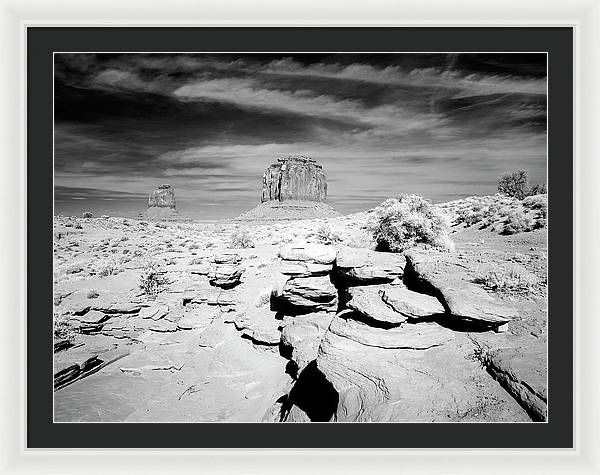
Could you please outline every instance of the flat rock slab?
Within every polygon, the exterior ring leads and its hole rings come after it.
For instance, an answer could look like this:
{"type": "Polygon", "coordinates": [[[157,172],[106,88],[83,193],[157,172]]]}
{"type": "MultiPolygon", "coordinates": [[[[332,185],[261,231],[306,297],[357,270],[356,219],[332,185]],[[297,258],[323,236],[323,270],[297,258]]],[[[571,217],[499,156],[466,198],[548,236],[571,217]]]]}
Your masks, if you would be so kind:
{"type": "Polygon", "coordinates": [[[502,305],[478,285],[471,282],[466,278],[464,267],[452,261],[451,258],[441,253],[433,256],[412,252],[406,253],[407,263],[405,271],[405,281],[407,286],[421,291],[437,298],[442,304],[447,314],[451,317],[478,322],[490,325],[501,325],[508,322],[516,316],[514,311],[502,305]]]}
{"type": "Polygon", "coordinates": [[[104,313],[96,310],[92,310],[77,318],[81,323],[93,325],[102,323],[109,319],[111,315],[107,315],[104,313]]]}
{"type": "Polygon", "coordinates": [[[379,252],[363,248],[352,248],[346,247],[338,250],[336,260],[336,272],[342,279],[350,284],[370,284],[390,282],[403,276],[406,260],[402,254],[379,252]]]}
{"type": "Polygon", "coordinates": [[[214,255],[211,260],[213,262],[220,265],[223,264],[228,264],[233,265],[238,264],[242,261],[242,257],[236,253],[226,253],[222,254],[214,255]]]}
{"type": "Polygon", "coordinates": [[[279,329],[280,321],[276,320],[276,313],[265,307],[258,308],[250,307],[236,317],[234,321],[236,327],[239,331],[243,331],[246,335],[259,344],[272,345],[278,345],[280,341],[281,335],[279,329]]]}
{"type": "Polygon", "coordinates": [[[379,290],[379,294],[384,302],[395,311],[408,318],[413,319],[421,319],[444,313],[444,308],[437,298],[424,294],[412,291],[403,286],[389,286],[379,290]]]}
{"type": "Polygon", "coordinates": [[[547,415],[547,380],[546,376],[547,358],[545,345],[539,344],[533,344],[519,348],[501,348],[488,352],[485,357],[485,363],[488,371],[524,408],[534,421],[546,421],[547,415]]]}
{"type": "Polygon", "coordinates": [[[152,324],[149,328],[151,331],[160,332],[172,332],[177,331],[178,327],[178,325],[177,324],[164,319],[162,319],[152,324]]]}
{"type": "Polygon", "coordinates": [[[346,305],[349,308],[361,313],[374,322],[391,326],[397,326],[406,321],[408,317],[403,314],[396,311],[383,300],[381,294],[382,290],[376,286],[367,286],[365,287],[353,287],[349,288],[348,292],[351,298],[346,305]]]}
{"type": "Polygon", "coordinates": [[[216,316],[214,312],[210,313],[209,312],[197,310],[184,313],[181,318],[177,322],[177,327],[184,330],[201,329],[206,328],[212,321],[216,316]]]}
{"type": "Polygon", "coordinates": [[[335,310],[337,303],[337,290],[330,280],[329,276],[321,276],[319,277],[301,277],[289,279],[284,286],[280,295],[279,299],[292,306],[310,312],[314,312],[324,310],[335,310]]]}
{"type": "Polygon", "coordinates": [[[155,306],[147,307],[140,309],[139,316],[143,319],[147,319],[158,320],[164,317],[168,313],[169,309],[166,305],[156,305],[155,306]]]}
{"type": "Polygon", "coordinates": [[[405,324],[399,327],[386,329],[372,327],[361,322],[356,321],[350,318],[346,319],[341,316],[337,316],[332,320],[328,331],[338,336],[352,340],[366,346],[393,349],[401,349],[424,350],[445,344],[454,338],[454,332],[432,322],[415,324],[405,324]]]}
{"type": "Polygon", "coordinates": [[[303,277],[325,275],[330,273],[333,267],[333,264],[322,264],[311,262],[302,261],[282,260],[280,264],[280,271],[282,274],[296,277],[303,277]]]}
{"type": "Polygon", "coordinates": [[[334,263],[336,256],[336,250],[334,247],[320,244],[306,243],[302,243],[283,246],[279,251],[279,255],[282,260],[308,262],[325,265],[334,263]]]}

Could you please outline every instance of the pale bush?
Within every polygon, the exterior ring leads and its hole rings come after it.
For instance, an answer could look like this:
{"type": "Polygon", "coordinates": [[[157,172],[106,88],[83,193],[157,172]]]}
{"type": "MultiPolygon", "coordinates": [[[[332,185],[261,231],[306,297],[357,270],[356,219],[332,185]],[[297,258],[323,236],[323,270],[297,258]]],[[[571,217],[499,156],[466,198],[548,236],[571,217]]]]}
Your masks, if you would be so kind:
{"type": "Polygon", "coordinates": [[[508,270],[491,270],[475,278],[474,282],[481,285],[488,290],[510,292],[530,292],[535,283],[534,277],[517,269],[510,269],[508,270]]]}
{"type": "Polygon", "coordinates": [[[149,263],[144,268],[140,277],[139,286],[144,293],[150,296],[154,296],[160,292],[164,286],[169,283],[168,279],[163,276],[163,272],[156,263],[149,263]]]}
{"type": "Polygon", "coordinates": [[[532,230],[534,225],[533,219],[525,215],[521,210],[510,212],[505,221],[503,228],[502,233],[508,235],[516,234],[522,232],[527,232],[532,230]]]}
{"type": "Polygon", "coordinates": [[[78,328],[74,324],[68,317],[63,314],[57,314],[55,313],[53,317],[54,322],[53,327],[53,332],[54,338],[62,340],[64,339],[68,340],[72,340],[78,332],[78,328]]]}
{"type": "Polygon", "coordinates": [[[534,210],[538,210],[540,214],[540,217],[545,218],[547,217],[547,210],[548,206],[547,201],[547,195],[543,194],[538,195],[530,196],[523,200],[523,206],[530,209],[534,210]]]}
{"type": "Polygon", "coordinates": [[[441,248],[452,249],[453,245],[448,236],[449,223],[447,217],[432,205],[431,202],[418,195],[408,194],[403,194],[396,198],[392,198],[385,201],[379,206],[374,209],[375,221],[372,226],[374,240],[379,250],[391,252],[401,252],[418,245],[422,245],[441,248]]]}
{"type": "Polygon", "coordinates": [[[241,228],[243,229],[238,229],[231,234],[229,248],[235,249],[254,248],[255,244],[251,234],[247,229],[241,228]]]}
{"type": "Polygon", "coordinates": [[[321,224],[317,229],[314,234],[317,241],[326,244],[334,244],[342,242],[342,238],[339,233],[335,231],[329,226],[325,224],[321,224]]]}
{"type": "Polygon", "coordinates": [[[98,267],[95,273],[101,277],[106,277],[112,275],[118,274],[121,270],[121,263],[118,259],[114,258],[110,258],[104,260],[100,262],[98,267]]]}

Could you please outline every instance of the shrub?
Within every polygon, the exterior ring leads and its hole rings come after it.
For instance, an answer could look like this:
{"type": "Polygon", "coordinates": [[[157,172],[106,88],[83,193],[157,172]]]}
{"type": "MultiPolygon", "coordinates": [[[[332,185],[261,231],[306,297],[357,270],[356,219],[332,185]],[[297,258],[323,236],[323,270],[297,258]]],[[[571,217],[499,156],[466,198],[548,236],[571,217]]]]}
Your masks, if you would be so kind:
{"type": "Polygon", "coordinates": [[[139,288],[147,295],[154,296],[160,292],[164,286],[169,283],[168,279],[162,275],[163,273],[154,262],[145,266],[140,277],[139,288]]]}
{"type": "Polygon", "coordinates": [[[542,194],[546,194],[547,192],[547,187],[545,183],[539,184],[536,183],[531,186],[528,193],[530,196],[542,194]]]}
{"type": "Polygon", "coordinates": [[[85,218],[92,218],[93,216],[93,214],[92,213],[88,211],[89,212],[83,212],[82,217],[85,218]]]}
{"type": "Polygon", "coordinates": [[[331,229],[331,227],[325,224],[321,224],[317,229],[314,234],[317,240],[318,241],[324,244],[333,244],[341,242],[343,240],[341,236],[335,231],[331,229]]]}
{"type": "Polygon", "coordinates": [[[53,330],[54,338],[59,339],[63,339],[72,340],[77,333],[77,329],[69,319],[64,315],[54,313],[54,321],[53,330]]]}
{"type": "Polygon", "coordinates": [[[485,288],[492,291],[519,292],[530,292],[534,284],[534,279],[530,276],[516,269],[510,269],[507,271],[499,271],[491,270],[486,273],[475,278],[474,283],[480,284],[485,288]]]}
{"type": "Polygon", "coordinates": [[[98,298],[99,297],[99,293],[95,290],[89,290],[87,293],[87,298],[90,299],[98,298]]]}
{"type": "Polygon", "coordinates": [[[431,202],[418,195],[403,194],[396,198],[388,199],[375,209],[375,222],[372,228],[374,237],[378,250],[393,252],[400,252],[420,244],[428,246],[451,249],[453,245],[448,236],[448,221],[445,215],[434,207],[431,202]]]}
{"type": "Polygon", "coordinates": [[[110,258],[100,263],[96,273],[101,277],[106,277],[110,275],[114,275],[119,273],[121,271],[119,262],[114,258],[110,258]]]}
{"type": "Polygon", "coordinates": [[[522,232],[527,232],[532,230],[534,223],[532,219],[524,214],[522,211],[513,211],[509,213],[509,214],[504,223],[502,233],[508,235],[516,234],[522,232]]]}
{"type": "Polygon", "coordinates": [[[540,214],[540,217],[545,218],[547,217],[547,195],[542,194],[542,195],[529,196],[523,200],[523,206],[527,208],[535,210],[539,210],[540,214]]]}
{"type": "Polygon", "coordinates": [[[527,170],[518,170],[512,172],[506,173],[501,176],[498,181],[498,192],[522,200],[528,195],[528,174],[527,170]]]}
{"type": "Polygon", "coordinates": [[[255,244],[250,233],[247,229],[238,229],[231,234],[230,239],[230,243],[229,247],[234,249],[245,248],[251,248],[255,247],[255,244]]]}

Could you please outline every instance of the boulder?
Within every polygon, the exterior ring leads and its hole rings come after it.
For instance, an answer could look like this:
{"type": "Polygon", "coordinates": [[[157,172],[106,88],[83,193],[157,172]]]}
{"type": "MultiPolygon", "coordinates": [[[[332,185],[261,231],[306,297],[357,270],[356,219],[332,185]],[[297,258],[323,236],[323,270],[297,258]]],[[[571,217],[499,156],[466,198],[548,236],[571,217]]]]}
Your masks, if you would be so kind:
{"type": "Polygon", "coordinates": [[[211,285],[225,289],[230,289],[238,285],[241,281],[241,277],[244,269],[239,266],[229,265],[218,265],[213,268],[209,274],[209,282],[211,285]]]}
{"type": "Polygon", "coordinates": [[[446,314],[453,318],[475,322],[493,327],[507,323],[515,316],[515,312],[499,302],[482,288],[468,280],[463,267],[442,254],[433,257],[416,252],[406,252],[407,261],[404,280],[408,288],[422,292],[437,298],[443,306],[446,314]]]}
{"type": "Polygon", "coordinates": [[[272,201],[299,200],[322,202],[326,200],[327,192],[327,182],[322,166],[316,163],[314,159],[298,155],[292,155],[280,158],[266,169],[263,175],[263,184],[261,196],[261,202],[272,201]]]}
{"type": "Polygon", "coordinates": [[[213,286],[225,289],[230,289],[238,285],[241,281],[241,277],[245,269],[238,264],[243,260],[238,254],[230,253],[213,256],[213,265],[212,265],[208,275],[209,283],[213,286]]]}
{"type": "Polygon", "coordinates": [[[154,207],[175,209],[176,207],[174,188],[168,184],[164,184],[157,187],[159,188],[150,193],[149,197],[148,206],[150,208],[154,207]]]}
{"type": "Polygon", "coordinates": [[[289,279],[284,286],[278,299],[294,309],[308,313],[320,311],[335,311],[338,302],[337,295],[337,289],[331,282],[329,276],[318,276],[314,277],[300,277],[289,279]]]}
{"type": "Polygon", "coordinates": [[[397,326],[407,320],[407,316],[394,310],[391,306],[387,305],[382,298],[381,294],[382,290],[376,286],[368,286],[364,287],[353,287],[349,288],[348,292],[350,299],[346,304],[347,307],[356,311],[367,317],[367,324],[370,320],[376,326],[382,325],[385,326],[397,326]]]}
{"type": "Polygon", "coordinates": [[[403,286],[389,286],[379,291],[382,300],[391,308],[396,312],[408,318],[416,320],[431,317],[431,316],[444,313],[444,309],[437,298],[424,294],[412,291],[403,286]]]}
{"type": "Polygon", "coordinates": [[[405,257],[401,254],[378,252],[363,248],[350,248],[346,247],[340,249],[337,253],[335,270],[342,280],[350,285],[371,284],[390,282],[403,276],[405,264],[405,257]]]}
{"type": "Polygon", "coordinates": [[[285,275],[289,275],[297,277],[303,277],[325,275],[331,272],[336,255],[334,247],[318,244],[300,243],[302,244],[293,244],[282,247],[279,251],[279,256],[281,257],[280,268],[280,272],[285,275]]]}
{"type": "Polygon", "coordinates": [[[330,324],[333,317],[331,313],[315,313],[292,317],[287,317],[281,332],[281,344],[285,351],[289,353],[290,360],[295,364],[297,374],[300,374],[309,363],[317,358],[318,351],[322,338],[330,324]]]}
{"type": "Polygon", "coordinates": [[[234,323],[236,328],[256,343],[275,346],[280,343],[281,334],[279,330],[280,321],[275,318],[276,314],[267,307],[250,307],[245,311],[236,316],[234,323]]]}

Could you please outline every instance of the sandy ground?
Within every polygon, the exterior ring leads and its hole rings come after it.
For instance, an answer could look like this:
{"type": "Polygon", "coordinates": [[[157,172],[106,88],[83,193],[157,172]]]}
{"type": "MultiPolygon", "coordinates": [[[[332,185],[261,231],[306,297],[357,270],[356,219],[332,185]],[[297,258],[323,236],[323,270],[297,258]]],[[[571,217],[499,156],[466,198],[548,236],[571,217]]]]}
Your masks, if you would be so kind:
{"type": "MultiPolygon", "coordinates": [[[[54,302],[55,342],[70,337],[72,347],[54,353],[55,373],[95,355],[105,361],[122,357],[93,374],[55,392],[54,421],[274,421],[281,401],[295,384],[286,359],[273,337],[283,324],[269,306],[269,295],[286,281],[279,271],[278,248],[294,241],[321,242],[332,240],[331,245],[370,246],[369,235],[363,228],[364,216],[345,217],[273,223],[237,222],[233,221],[214,224],[187,222],[152,222],[119,218],[71,218],[58,216],[54,221],[54,302]],[[213,256],[232,252],[241,255],[243,271],[240,284],[229,291],[210,286],[207,275],[213,256]],[[152,265],[165,281],[156,297],[140,290],[140,276],[152,265]],[[110,317],[99,324],[89,323],[90,335],[75,331],[93,310],[110,317]],[[240,231],[255,247],[240,248],[231,242],[240,231]],[[144,318],[144,310],[163,308],[160,319],[144,318]],[[239,321],[240,314],[258,315],[250,328],[239,321]]],[[[451,237],[457,246],[453,255],[463,266],[466,278],[474,279],[492,269],[516,269],[532,278],[528,291],[493,291],[494,298],[519,311],[506,333],[461,332],[444,351],[417,364],[434,366],[445,360],[449,370],[436,372],[436,390],[448,392],[447,400],[462,398],[455,407],[449,402],[436,412],[433,403],[416,411],[392,412],[392,420],[413,420],[530,421],[526,411],[472,357],[479,344],[488,347],[545,347],[547,334],[547,237],[545,229],[505,236],[491,230],[461,224],[453,227],[451,237]]],[[[545,358],[536,362],[539,372],[546,374],[545,358]]]]}

